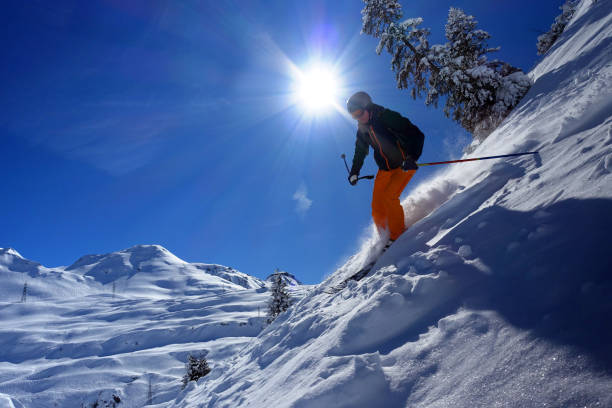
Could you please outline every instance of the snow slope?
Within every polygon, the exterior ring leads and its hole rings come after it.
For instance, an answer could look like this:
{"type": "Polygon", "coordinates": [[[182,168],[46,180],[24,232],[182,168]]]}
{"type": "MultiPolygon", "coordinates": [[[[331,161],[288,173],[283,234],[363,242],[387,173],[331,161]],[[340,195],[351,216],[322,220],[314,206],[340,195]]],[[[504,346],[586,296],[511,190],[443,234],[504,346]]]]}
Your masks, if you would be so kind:
{"type": "MultiPolygon", "coordinates": [[[[188,354],[205,352],[211,367],[221,367],[260,332],[265,322],[266,304],[270,296],[264,282],[230,268],[217,265],[186,263],[158,245],[143,245],[110,254],[84,256],[69,267],[49,268],[23,258],[15,249],[0,249],[0,403],[0,407],[91,407],[97,402],[99,406],[140,407],[150,402],[161,405],[174,399],[180,392],[188,354]],[[24,284],[27,283],[25,302],[21,302],[24,284]]],[[[303,296],[308,286],[293,289],[292,295],[297,299],[303,296]]]]}
{"type": "Polygon", "coordinates": [[[530,74],[535,83],[526,97],[505,122],[470,154],[474,157],[538,150],[538,156],[525,156],[503,161],[483,161],[449,167],[418,188],[403,201],[411,227],[377,262],[373,274],[333,295],[324,290],[339,283],[374,256],[379,246],[373,236],[366,238],[361,251],[313,291],[270,325],[236,357],[230,369],[216,370],[188,393],[180,394],[171,407],[536,407],[612,407],[612,324],[612,258],[610,234],[612,222],[612,0],[583,0],[562,36],[530,74]]]}

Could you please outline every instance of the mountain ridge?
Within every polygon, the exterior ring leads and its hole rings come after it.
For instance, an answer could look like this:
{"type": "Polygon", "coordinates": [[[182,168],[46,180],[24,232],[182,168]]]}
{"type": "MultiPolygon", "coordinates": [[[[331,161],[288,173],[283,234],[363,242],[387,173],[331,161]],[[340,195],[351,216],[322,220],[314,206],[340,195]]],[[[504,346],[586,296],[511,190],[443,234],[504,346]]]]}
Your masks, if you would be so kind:
{"type": "MultiPolygon", "coordinates": [[[[24,273],[28,274],[30,289],[35,289],[37,285],[34,278],[54,275],[58,282],[64,281],[64,286],[78,281],[82,286],[75,289],[82,293],[106,291],[105,286],[114,285],[114,290],[145,297],[154,293],[159,296],[175,296],[184,293],[193,293],[195,285],[200,289],[208,287],[213,291],[222,291],[230,288],[239,289],[259,289],[265,286],[265,282],[230,267],[213,264],[185,262],[160,245],[138,245],[125,249],[105,254],[94,254],[84,255],[67,267],[48,268],[37,262],[23,258],[14,248],[0,248],[0,273],[24,273]]],[[[13,276],[11,279],[5,279],[5,283],[12,281],[12,292],[16,292],[18,287],[23,286],[26,279],[13,276]]],[[[44,297],[53,297],[53,291],[45,293],[33,291],[32,296],[38,294],[44,297]]]]}

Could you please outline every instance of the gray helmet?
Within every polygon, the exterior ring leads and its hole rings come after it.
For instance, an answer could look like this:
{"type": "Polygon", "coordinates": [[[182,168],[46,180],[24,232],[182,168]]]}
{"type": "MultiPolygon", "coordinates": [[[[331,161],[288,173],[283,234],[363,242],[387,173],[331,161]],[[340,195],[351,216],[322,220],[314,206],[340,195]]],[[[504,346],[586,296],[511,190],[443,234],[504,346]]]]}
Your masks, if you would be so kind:
{"type": "Polygon", "coordinates": [[[352,95],[347,101],[347,109],[349,113],[353,112],[360,109],[367,109],[372,103],[372,99],[367,93],[363,91],[359,91],[352,95]]]}

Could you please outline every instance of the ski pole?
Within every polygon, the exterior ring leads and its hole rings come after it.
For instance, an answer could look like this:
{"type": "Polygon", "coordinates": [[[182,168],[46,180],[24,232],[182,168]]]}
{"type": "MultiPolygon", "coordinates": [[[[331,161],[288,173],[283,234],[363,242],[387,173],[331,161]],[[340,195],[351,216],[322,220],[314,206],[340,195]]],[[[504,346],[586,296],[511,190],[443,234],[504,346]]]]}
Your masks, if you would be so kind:
{"type": "MultiPolygon", "coordinates": [[[[341,157],[344,161],[345,166],[350,176],[350,171],[347,164],[345,154],[341,154],[341,157]]],[[[366,175],[368,176],[364,176],[358,177],[357,181],[358,180],[365,179],[372,179],[376,176],[372,175],[366,175]]]]}
{"type": "Polygon", "coordinates": [[[417,166],[421,167],[422,166],[426,166],[443,164],[447,164],[465,162],[483,160],[500,158],[518,156],[532,154],[537,154],[540,152],[529,152],[510,154],[494,156],[483,157],[466,159],[447,161],[436,162],[422,163],[417,163],[417,166]]]}

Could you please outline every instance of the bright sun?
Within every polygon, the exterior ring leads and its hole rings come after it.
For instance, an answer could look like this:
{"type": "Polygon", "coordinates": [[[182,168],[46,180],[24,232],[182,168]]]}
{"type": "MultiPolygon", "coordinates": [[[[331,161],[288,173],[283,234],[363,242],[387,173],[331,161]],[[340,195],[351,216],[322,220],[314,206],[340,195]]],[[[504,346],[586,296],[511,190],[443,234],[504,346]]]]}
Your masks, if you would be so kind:
{"type": "Polygon", "coordinates": [[[317,66],[306,72],[301,72],[298,79],[296,95],[301,105],[307,110],[312,113],[321,113],[330,108],[335,104],[339,86],[335,74],[331,69],[321,66],[317,66]]]}

